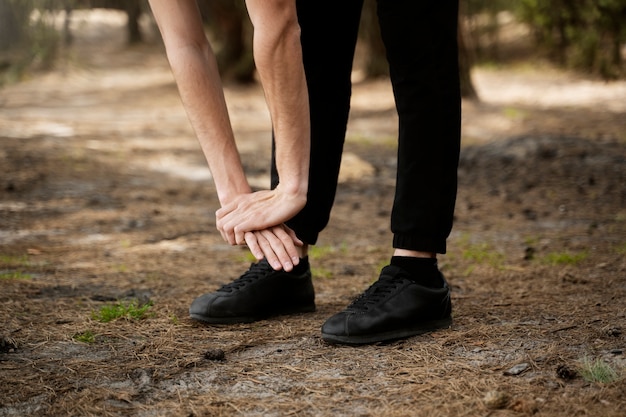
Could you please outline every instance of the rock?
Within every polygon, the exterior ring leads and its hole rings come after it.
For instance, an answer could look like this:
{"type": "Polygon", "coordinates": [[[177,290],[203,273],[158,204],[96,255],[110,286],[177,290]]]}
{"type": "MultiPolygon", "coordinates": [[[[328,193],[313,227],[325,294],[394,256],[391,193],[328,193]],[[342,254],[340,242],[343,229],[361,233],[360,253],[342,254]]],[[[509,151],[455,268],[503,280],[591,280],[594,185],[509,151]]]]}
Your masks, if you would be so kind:
{"type": "Polygon", "coordinates": [[[502,409],[506,408],[510,400],[510,398],[508,394],[504,392],[498,391],[488,391],[483,398],[483,402],[485,406],[489,409],[493,410],[502,409]]]}
{"type": "Polygon", "coordinates": [[[520,363],[505,371],[504,370],[504,375],[510,376],[514,376],[519,375],[524,372],[530,368],[530,365],[527,363],[520,363]]]}
{"type": "Polygon", "coordinates": [[[204,358],[208,360],[215,361],[224,361],[225,359],[225,353],[222,349],[216,348],[215,348],[207,350],[204,354],[204,358]]]}

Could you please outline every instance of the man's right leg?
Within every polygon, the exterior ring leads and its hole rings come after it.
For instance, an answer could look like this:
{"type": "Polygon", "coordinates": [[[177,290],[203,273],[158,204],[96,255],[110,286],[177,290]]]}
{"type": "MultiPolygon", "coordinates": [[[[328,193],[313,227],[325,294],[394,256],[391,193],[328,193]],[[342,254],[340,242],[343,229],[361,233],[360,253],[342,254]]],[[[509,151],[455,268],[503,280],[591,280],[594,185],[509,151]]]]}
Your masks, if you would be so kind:
{"type": "MultiPolygon", "coordinates": [[[[351,87],[350,77],[363,0],[297,0],[298,12],[300,22],[304,64],[309,92],[311,115],[311,156],[307,202],[305,208],[293,219],[287,223],[306,244],[315,244],[319,234],[327,225],[334,200],[350,105],[351,87]]],[[[202,295],[194,300],[190,308],[190,318],[210,323],[233,323],[254,321],[276,315],[306,312],[315,310],[314,295],[308,258],[304,257],[292,272],[274,271],[265,260],[252,265],[241,277],[213,292],[202,295]]],[[[272,157],[272,187],[277,184],[278,180],[274,162],[272,157]]]]}

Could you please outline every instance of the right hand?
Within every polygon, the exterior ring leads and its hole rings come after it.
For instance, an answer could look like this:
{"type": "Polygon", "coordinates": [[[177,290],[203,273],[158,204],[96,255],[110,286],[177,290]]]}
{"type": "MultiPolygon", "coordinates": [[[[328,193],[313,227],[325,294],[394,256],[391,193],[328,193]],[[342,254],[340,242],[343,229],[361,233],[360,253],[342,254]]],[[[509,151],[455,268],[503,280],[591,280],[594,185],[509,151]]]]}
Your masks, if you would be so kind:
{"type": "MultiPolygon", "coordinates": [[[[275,225],[280,225],[294,216],[306,205],[306,193],[286,193],[279,184],[274,190],[264,190],[239,195],[216,211],[216,226],[225,240],[232,245],[241,245],[246,243],[245,234],[249,232],[274,230],[275,225]]],[[[282,240],[285,234],[277,230],[277,237],[282,240]]]]}

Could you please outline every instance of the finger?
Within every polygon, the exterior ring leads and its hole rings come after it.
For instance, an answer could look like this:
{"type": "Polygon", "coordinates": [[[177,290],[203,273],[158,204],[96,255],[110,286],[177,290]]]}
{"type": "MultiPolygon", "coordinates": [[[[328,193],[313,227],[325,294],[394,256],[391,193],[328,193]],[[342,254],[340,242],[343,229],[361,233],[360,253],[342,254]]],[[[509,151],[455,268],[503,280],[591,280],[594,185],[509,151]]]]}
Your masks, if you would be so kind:
{"type": "Polygon", "coordinates": [[[237,214],[232,213],[224,219],[224,229],[229,233],[238,238],[240,234],[250,231],[256,231],[266,229],[276,225],[275,223],[269,223],[266,219],[264,212],[255,210],[256,211],[250,211],[245,213],[237,214]]]}
{"type": "MultiPolygon", "coordinates": [[[[297,265],[299,262],[299,256],[297,250],[295,246],[292,238],[286,229],[288,228],[283,225],[271,228],[271,230],[278,239],[279,239],[286,254],[293,265],[297,265]]],[[[281,263],[285,266],[286,259],[281,259],[281,263]]]]}
{"type": "MultiPolygon", "coordinates": [[[[292,270],[294,265],[292,259],[290,255],[285,248],[285,243],[275,234],[282,232],[284,236],[287,236],[283,229],[279,227],[273,227],[275,228],[263,230],[261,233],[266,239],[270,245],[273,253],[274,253],[283,269],[288,272],[292,270]]],[[[289,237],[287,240],[292,247],[293,245],[289,237]]],[[[295,253],[295,246],[294,251],[295,253]]],[[[297,257],[297,251],[296,254],[297,257]]]]}
{"type": "Polygon", "coordinates": [[[263,259],[264,254],[259,245],[255,233],[247,232],[245,235],[245,240],[248,247],[253,256],[259,261],[263,259]]]}
{"type": "Polygon", "coordinates": [[[283,225],[283,227],[290,237],[295,245],[300,247],[304,245],[304,242],[300,239],[297,236],[294,230],[285,225],[283,225]]]}
{"type": "Polygon", "coordinates": [[[245,245],[246,243],[245,238],[245,234],[250,232],[246,232],[240,231],[238,227],[237,226],[234,230],[234,235],[235,241],[237,245],[245,245]]]}
{"type": "Polygon", "coordinates": [[[254,232],[259,246],[269,264],[271,265],[274,270],[282,270],[282,265],[280,261],[273,250],[271,245],[267,239],[266,235],[262,232],[254,232]]]}
{"type": "Polygon", "coordinates": [[[234,238],[229,238],[232,233],[229,233],[228,227],[226,222],[222,219],[218,219],[216,214],[216,227],[225,241],[232,245],[234,244],[234,238]]]}
{"type": "Polygon", "coordinates": [[[235,200],[227,204],[225,204],[216,211],[216,217],[218,218],[222,218],[237,208],[237,201],[235,200]]]}
{"type": "Polygon", "coordinates": [[[231,245],[241,245],[245,243],[242,235],[239,241],[237,241],[237,237],[235,233],[235,229],[237,224],[233,222],[226,221],[224,219],[220,220],[216,220],[216,225],[221,234],[223,239],[231,245]]]}
{"type": "Polygon", "coordinates": [[[221,232],[223,239],[229,244],[233,246],[237,245],[237,244],[234,233],[230,233],[226,231],[222,231],[224,232],[221,232]]]}
{"type": "Polygon", "coordinates": [[[224,231],[222,227],[220,227],[219,222],[216,221],[216,228],[220,234],[223,239],[224,240],[228,242],[228,238],[226,233],[224,231]]]}

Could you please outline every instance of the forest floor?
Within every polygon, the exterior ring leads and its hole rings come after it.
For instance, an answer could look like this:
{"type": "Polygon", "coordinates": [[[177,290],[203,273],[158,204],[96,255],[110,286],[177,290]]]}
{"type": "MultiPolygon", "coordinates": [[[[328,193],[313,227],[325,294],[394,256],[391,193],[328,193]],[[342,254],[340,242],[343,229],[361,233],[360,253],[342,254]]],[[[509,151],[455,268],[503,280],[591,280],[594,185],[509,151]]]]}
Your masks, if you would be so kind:
{"type": "MultiPolygon", "coordinates": [[[[453,326],[449,329],[396,342],[360,347],[330,346],[320,338],[320,325],[371,284],[391,255],[389,217],[394,188],[396,118],[388,80],[356,82],[341,180],[330,224],[311,253],[317,312],[270,319],[248,325],[206,326],[188,319],[188,307],[194,298],[238,277],[252,261],[246,250],[225,245],[215,228],[214,211],[219,207],[208,169],[183,111],[161,45],[125,47],[118,14],[102,13],[84,17],[65,66],[0,89],[0,416],[50,415],[222,416],[624,416],[626,399],[626,81],[607,83],[554,69],[545,63],[476,68],[474,78],[481,100],[463,103],[463,144],[459,174],[459,195],[449,252],[438,260],[453,290],[453,326]],[[107,321],[105,315],[117,306],[129,308],[124,317],[107,321]]],[[[227,86],[226,93],[233,124],[246,169],[254,186],[266,187],[269,180],[269,119],[259,86],[227,86]]]]}

